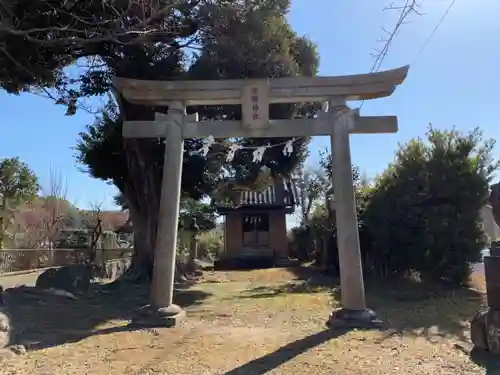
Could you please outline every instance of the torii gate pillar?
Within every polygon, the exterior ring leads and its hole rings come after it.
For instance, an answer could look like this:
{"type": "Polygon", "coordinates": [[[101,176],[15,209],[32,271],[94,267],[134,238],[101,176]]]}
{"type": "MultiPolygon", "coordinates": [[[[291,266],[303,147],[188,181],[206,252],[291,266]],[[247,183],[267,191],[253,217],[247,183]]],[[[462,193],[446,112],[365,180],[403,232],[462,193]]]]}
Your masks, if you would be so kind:
{"type": "Polygon", "coordinates": [[[134,323],[149,326],[175,326],[185,318],[185,311],[179,306],[173,303],[174,281],[176,265],[176,253],[178,228],[179,206],[181,194],[181,182],[184,146],[183,129],[187,117],[184,102],[174,101],[169,104],[168,115],[156,115],[156,119],[169,124],[165,129],[165,151],[162,178],[162,183],[154,258],[152,281],[150,295],[150,304],[141,309],[140,313],[134,318],[134,323]]]}
{"type": "Polygon", "coordinates": [[[332,114],[332,133],[330,138],[331,142],[332,162],[332,184],[336,202],[336,235],[340,269],[341,289],[341,304],[344,308],[332,312],[328,321],[328,326],[357,327],[366,327],[377,326],[381,323],[377,318],[375,312],[367,308],[366,304],[358,226],[350,147],[350,128],[354,125],[350,116],[338,116],[338,112],[334,112],[336,103],[330,101],[329,110],[332,114]]]}

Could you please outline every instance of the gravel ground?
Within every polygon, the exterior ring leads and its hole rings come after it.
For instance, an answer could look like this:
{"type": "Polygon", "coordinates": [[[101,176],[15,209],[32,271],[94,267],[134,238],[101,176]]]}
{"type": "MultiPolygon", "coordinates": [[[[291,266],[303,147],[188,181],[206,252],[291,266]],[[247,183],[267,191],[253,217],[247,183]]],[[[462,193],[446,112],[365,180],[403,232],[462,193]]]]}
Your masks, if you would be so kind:
{"type": "MultiPolygon", "coordinates": [[[[127,326],[131,313],[148,300],[148,288],[126,286],[116,289],[103,288],[80,300],[42,299],[20,297],[12,306],[12,315],[18,327],[22,327],[21,338],[34,344],[28,355],[1,364],[0,375],[62,374],[123,375],[169,374],[182,375],[219,374],[223,375],[266,374],[384,375],[388,374],[477,375],[485,372],[482,367],[471,361],[467,353],[468,339],[468,321],[484,300],[482,292],[467,290],[444,295],[437,295],[434,289],[423,289],[416,285],[379,286],[367,283],[368,304],[374,308],[385,323],[386,329],[381,331],[336,331],[325,329],[325,322],[333,306],[338,306],[338,290],[333,279],[311,277],[301,269],[291,271],[273,269],[260,271],[234,272],[216,272],[205,276],[202,282],[178,291],[175,301],[186,309],[188,317],[185,323],[172,329],[136,330],[127,326]]],[[[484,281],[478,276],[475,281],[477,288],[484,289],[484,281]]]]}
{"type": "Polygon", "coordinates": [[[31,273],[26,274],[22,274],[11,276],[2,276],[0,273],[0,284],[4,289],[9,288],[20,285],[34,286],[38,276],[41,272],[36,271],[31,273]]]}

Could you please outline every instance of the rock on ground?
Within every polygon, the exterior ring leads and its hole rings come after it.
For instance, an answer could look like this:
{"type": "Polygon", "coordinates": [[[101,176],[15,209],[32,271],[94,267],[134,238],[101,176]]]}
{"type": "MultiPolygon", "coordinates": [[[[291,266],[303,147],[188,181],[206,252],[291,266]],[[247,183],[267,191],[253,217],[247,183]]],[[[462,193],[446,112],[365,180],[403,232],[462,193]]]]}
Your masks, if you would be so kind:
{"type": "Polygon", "coordinates": [[[471,340],[474,346],[480,349],[484,350],[488,350],[487,334],[486,327],[486,320],[488,313],[488,309],[485,309],[478,312],[474,317],[471,322],[471,340]]]}
{"type": "Polygon", "coordinates": [[[91,269],[86,265],[74,265],[70,266],[67,266],[56,269],[48,269],[38,276],[35,286],[38,288],[47,289],[55,289],[64,290],[71,293],[87,291],[90,286],[92,279],[91,269]]]}
{"type": "Polygon", "coordinates": [[[0,363],[11,359],[17,356],[25,355],[27,352],[25,347],[21,345],[13,345],[8,347],[0,349],[0,363]]]}
{"type": "MultiPolygon", "coordinates": [[[[0,349],[7,347],[11,342],[11,328],[10,319],[8,315],[5,311],[0,311],[0,349]]],[[[2,307],[3,310],[6,307],[2,307]]]]}

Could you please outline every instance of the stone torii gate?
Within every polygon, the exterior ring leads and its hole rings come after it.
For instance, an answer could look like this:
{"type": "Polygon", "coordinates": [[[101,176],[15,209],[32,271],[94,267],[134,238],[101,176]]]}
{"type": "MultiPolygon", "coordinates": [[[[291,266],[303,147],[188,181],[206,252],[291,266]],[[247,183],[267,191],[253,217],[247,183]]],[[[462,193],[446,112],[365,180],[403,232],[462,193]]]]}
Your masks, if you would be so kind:
{"type": "Polygon", "coordinates": [[[390,96],[406,77],[409,66],[377,73],[331,77],[301,77],[270,79],[217,80],[207,81],[154,81],[127,79],[116,77],[112,82],[117,95],[134,104],[149,106],[168,106],[168,114],[155,114],[155,121],[124,121],[123,136],[134,138],[166,138],[160,208],[150,300],[150,305],[144,309],[139,322],[150,325],[173,325],[185,315],[179,306],[173,305],[173,291],[183,152],[183,141],[188,138],[275,137],[330,136],[333,162],[333,184],[337,205],[336,211],[337,233],[341,283],[341,309],[332,313],[329,322],[354,326],[371,324],[377,321],[374,312],[366,308],[364,289],[351,161],[349,138],[350,134],[393,133],[398,131],[397,116],[365,117],[359,115],[359,111],[351,111],[346,115],[347,101],[372,99],[390,96]],[[328,109],[313,119],[285,119],[269,120],[269,103],[299,103],[303,102],[328,102],[328,109]],[[197,114],[187,115],[185,110],[187,105],[223,105],[242,104],[242,121],[198,121],[197,114]]]}

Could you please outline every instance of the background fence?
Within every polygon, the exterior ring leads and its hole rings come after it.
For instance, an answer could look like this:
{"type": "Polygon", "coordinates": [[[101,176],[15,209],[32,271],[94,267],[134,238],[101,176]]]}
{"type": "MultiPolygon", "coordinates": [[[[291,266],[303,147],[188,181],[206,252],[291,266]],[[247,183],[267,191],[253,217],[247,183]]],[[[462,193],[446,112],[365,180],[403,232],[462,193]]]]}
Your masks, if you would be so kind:
{"type": "MultiPolygon", "coordinates": [[[[88,263],[92,258],[92,249],[4,249],[0,251],[0,273],[40,269],[41,268],[62,266],[88,263]]],[[[96,249],[96,264],[104,264],[114,260],[129,258],[133,255],[133,249],[129,248],[119,248],[115,249],[96,249]]]]}

